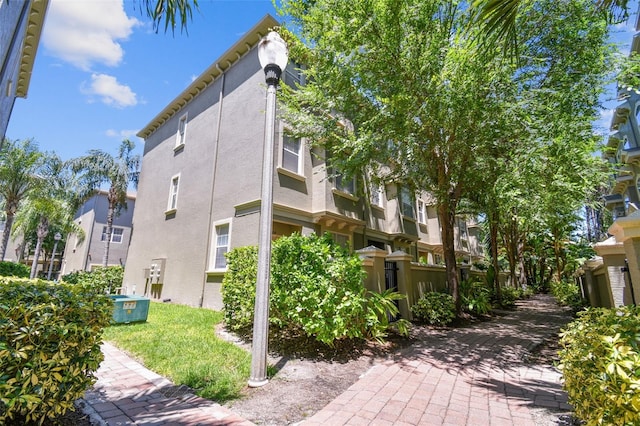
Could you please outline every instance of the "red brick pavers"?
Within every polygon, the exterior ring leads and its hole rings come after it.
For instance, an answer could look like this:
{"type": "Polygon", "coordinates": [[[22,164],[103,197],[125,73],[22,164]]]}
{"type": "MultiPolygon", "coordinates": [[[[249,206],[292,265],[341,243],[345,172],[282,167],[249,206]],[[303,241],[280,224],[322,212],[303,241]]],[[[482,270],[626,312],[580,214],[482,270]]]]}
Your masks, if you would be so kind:
{"type": "Polygon", "coordinates": [[[176,386],[167,379],[152,372],[110,344],[106,343],[101,347],[105,357],[96,374],[98,380],[92,389],[86,392],[83,400],[80,404],[84,412],[90,414],[94,423],[111,426],[126,425],[171,426],[222,425],[245,426],[254,424],[239,417],[217,403],[195,396],[188,388],[176,386]]]}
{"type": "Polygon", "coordinates": [[[527,354],[545,339],[558,333],[559,329],[571,319],[571,315],[557,306],[551,296],[540,295],[519,304],[518,310],[501,312],[498,318],[463,328],[437,330],[428,328],[417,330],[417,343],[391,359],[374,366],[346,391],[316,414],[301,424],[306,426],[325,425],[418,425],[523,426],[536,425],[539,416],[534,415],[533,408],[542,408],[569,411],[566,395],[561,388],[559,371],[548,365],[530,365],[525,362],[527,354]]]}

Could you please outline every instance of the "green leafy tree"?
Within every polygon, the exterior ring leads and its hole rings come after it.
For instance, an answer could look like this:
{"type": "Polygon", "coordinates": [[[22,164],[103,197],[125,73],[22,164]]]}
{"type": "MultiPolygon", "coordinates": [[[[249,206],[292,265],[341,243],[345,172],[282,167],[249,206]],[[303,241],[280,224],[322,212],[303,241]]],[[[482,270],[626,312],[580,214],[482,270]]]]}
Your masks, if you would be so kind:
{"type": "Polygon", "coordinates": [[[92,196],[103,185],[108,185],[107,199],[108,207],[102,266],[106,267],[108,263],[111,236],[113,227],[113,221],[120,211],[127,206],[127,190],[130,184],[137,187],[139,174],[140,156],[132,153],[135,147],[134,141],[122,140],[117,156],[101,150],[90,150],[87,155],[69,161],[72,170],[77,174],[79,199],[85,201],[92,196]]]}
{"type": "Polygon", "coordinates": [[[35,142],[31,140],[16,141],[6,140],[0,151],[0,194],[4,206],[5,220],[5,226],[0,247],[0,261],[4,259],[15,216],[22,202],[36,186],[40,179],[38,175],[43,156],[35,142]]]}

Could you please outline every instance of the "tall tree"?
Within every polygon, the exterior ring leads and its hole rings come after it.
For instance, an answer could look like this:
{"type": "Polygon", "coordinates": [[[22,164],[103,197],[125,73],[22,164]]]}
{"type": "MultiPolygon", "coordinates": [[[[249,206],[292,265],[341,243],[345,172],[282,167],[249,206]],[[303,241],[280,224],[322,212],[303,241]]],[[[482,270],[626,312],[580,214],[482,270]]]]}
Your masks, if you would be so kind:
{"type": "Polygon", "coordinates": [[[8,243],[16,213],[22,201],[33,189],[40,179],[38,173],[42,163],[42,155],[33,139],[20,141],[5,140],[0,153],[0,194],[4,206],[5,220],[5,226],[0,247],[0,260],[4,260],[8,243]]]}
{"type": "Polygon", "coordinates": [[[38,182],[26,198],[16,216],[15,229],[27,239],[34,233],[36,237],[36,242],[31,271],[31,279],[36,277],[40,257],[43,252],[43,244],[52,229],[59,230],[67,235],[71,232],[75,233],[81,240],[84,236],[84,232],[73,220],[78,203],[76,193],[69,190],[73,186],[72,177],[62,160],[55,153],[44,153],[38,182]]]}
{"type": "Polygon", "coordinates": [[[119,214],[120,210],[127,207],[127,190],[130,184],[137,188],[139,174],[140,156],[132,153],[135,147],[134,141],[123,140],[119,148],[117,156],[101,150],[90,150],[87,155],[68,161],[73,171],[78,174],[78,192],[82,201],[86,200],[95,194],[102,185],[108,186],[107,198],[108,206],[106,232],[102,262],[102,266],[108,266],[110,243],[114,218],[119,214]]]}

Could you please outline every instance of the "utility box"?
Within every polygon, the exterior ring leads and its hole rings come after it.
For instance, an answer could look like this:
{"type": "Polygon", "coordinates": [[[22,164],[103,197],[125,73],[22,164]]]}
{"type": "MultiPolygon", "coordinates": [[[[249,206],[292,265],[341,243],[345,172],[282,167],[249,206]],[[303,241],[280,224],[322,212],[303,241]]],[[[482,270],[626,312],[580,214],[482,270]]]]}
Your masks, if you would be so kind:
{"type": "Polygon", "coordinates": [[[144,322],[147,320],[150,302],[150,299],[145,297],[133,295],[110,295],[110,298],[114,301],[113,322],[118,323],[144,322]]]}

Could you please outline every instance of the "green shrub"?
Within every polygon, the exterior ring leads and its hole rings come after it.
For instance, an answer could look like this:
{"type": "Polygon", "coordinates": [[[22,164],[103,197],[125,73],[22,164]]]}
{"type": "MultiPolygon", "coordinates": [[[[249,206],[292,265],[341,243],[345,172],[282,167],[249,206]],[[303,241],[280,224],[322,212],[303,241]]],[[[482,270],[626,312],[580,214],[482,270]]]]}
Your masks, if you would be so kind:
{"type": "Polygon", "coordinates": [[[575,282],[559,281],[553,281],[550,285],[550,289],[552,294],[560,305],[564,306],[568,306],[578,310],[584,307],[586,302],[583,300],[579,286],[575,282]]]}
{"type": "Polygon", "coordinates": [[[7,261],[0,261],[0,276],[9,277],[30,278],[30,268],[26,265],[18,263],[7,261]]]}
{"type": "Polygon", "coordinates": [[[455,318],[455,305],[452,296],[445,293],[433,292],[429,292],[414,305],[411,308],[411,312],[417,320],[433,325],[446,325],[452,322],[455,318]]]}
{"type": "Polygon", "coordinates": [[[116,289],[122,287],[124,271],[123,266],[109,266],[107,267],[98,267],[91,271],[78,271],[63,276],[62,281],[72,284],[76,284],[84,287],[89,290],[99,293],[110,294],[115,293],[116,289]]]}
{"type": "MultiPolygon", "coordinates": [[[[389,324],[388,316],[394,317],[398,312],[394,302],[399,296],[395,293],[388,292],[381,295],[368,293],[362,284],[364,274],[360,259],[332,241],[329,235],[320,237],[315,235],[305,236],[295,234],[273,242],[271,265],[270,309],[269,322],[275,328],[311,336],[327,345],[340,338],[359,338],[370,337],[379,339],[383,337],[389,324]]],[[[232,329],[237,330],[251,326],[253,319],[257,262],[257,249],[253,247],[244,247],[227,252],[228,271],[223,280],[222,291],[226,325],[232,329]]],[[[406,322],[400,322],[399,328],[404,330],[406,322]]]]}
{"type": "Polygon", "coordinates": [[[226,253],[227,265],[227,271],[223,279],[222,288],[222,297],[224,308],[224,313],[226,326],[235,331],[251,327],[253,323],[253,317],[255,298],[255,286],[257,274],[257,255],[258,251],[256,246],[249,246],[236,248],[226,253]]]}
{"type": "Polygon", "coordinates": [[[506,308],[510,308],[515,307],[515,302],[520,299],[521,299],[523,294],[522,290],[516,288],[512,286],[501,287],[501,297],[502,301],[501,306],[506,308]]]}
{"type": "Polygon", "coordinates": [[[640,425],[640,308],[627,306],[614,309],[592,308],[578,313],[577,319],[568,325],[561,335],[560,344],[560,368],[563,374],[564,386],[577,417],[585,421],[587,425],[640,425]]]}
{"type": "Polygon", "coordinates": [[[491,309],[491,291],[485,284],[478,281],[470,280],[466,280],[460,282],[460,294],[463,309],[471,313],[480,315],[487,314],[491,309]]]}
{"type": "Polygon", "coordinates": [[[92,374],[98,367],[103,358],[100,348],[102,330],[111,320],[112,304],[109,298],[79,287],[40,281],[0,279],[0,392],[0,425],[9,419],[19,418],[28,421],[40,421],[60,415],[72,408],[74,403],[94,381],[92,374]]]}

